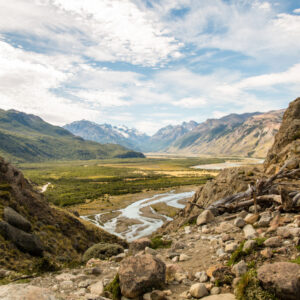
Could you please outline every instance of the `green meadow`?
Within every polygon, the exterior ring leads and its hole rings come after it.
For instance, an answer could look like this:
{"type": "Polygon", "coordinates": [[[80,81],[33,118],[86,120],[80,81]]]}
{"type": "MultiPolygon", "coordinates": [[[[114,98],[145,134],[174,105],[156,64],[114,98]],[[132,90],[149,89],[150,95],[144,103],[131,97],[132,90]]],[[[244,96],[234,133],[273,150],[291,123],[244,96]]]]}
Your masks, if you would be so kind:
{"type": "Polygon", "coordinates": [[[213,158],[179,158],[175,159],[165,158],[133,158],[131,159],[115,159],[99,160],[77,161],[67,161],[40,163],[33,163],[19,164],[18,166],[23,172],[26,178],[34,184],[37,189],[50,182],[51,184],[45,193],[48,200],[58,206],[67,206],[89,202],[101,199],[106,202],[109,196],[131,194],[152,190],[157,190],[172,187],[203,184],[215,174],[190,168],[195,165],[213,163],[220,163],[225,161],[225,159],[213,158]]]}

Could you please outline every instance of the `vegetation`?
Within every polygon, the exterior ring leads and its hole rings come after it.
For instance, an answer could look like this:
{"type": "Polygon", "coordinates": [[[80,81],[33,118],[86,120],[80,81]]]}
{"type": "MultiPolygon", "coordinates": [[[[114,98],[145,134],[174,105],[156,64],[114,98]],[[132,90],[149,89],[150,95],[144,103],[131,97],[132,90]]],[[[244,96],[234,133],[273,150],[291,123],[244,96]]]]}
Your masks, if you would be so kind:
{"type": "Polygon", "coordinates": [[[212,176],[202,171],[190,168],[190,166],[206,163],[215,163],[219,159],[201,159],[197,158],[173,159],[164,159],[137,158],[133,159],[114,159],[85,161],[57,162],[22,164],[19,165],[26,177],[31,181],[40,186],[52,182],[45,194],[50,202],[60,206],[65,206],[83,203],[89,201],[102,199],[103,203],[110,201],[108,196],[129,194],[141,192],[147,190],[155,190],[172,187],[188,185],[198,185],[203,184],[208,180],[212,178],[212,176]]]}
{"type": "Polygon", "coordinates": [[[238,283],[238,284],[235,291],[236,297],[239,300],[275,300],[277,299],[274,294],[270,293],[270,292],[265,290],[260,286],[259,281],[257,278],[256,270],[252,269],[251,270],[244,274],[238,283]]]}
{"type": "Polygon", "coordinates": [[[38,162],[48,160],[58,160],[63,159],[67,160],[76,159],[86,160],[91,159],[97,159],[119,157],[145,157],[142,153],[132,151],[119,145],[113,144],[100,144],[95,142],[87,141],[75,136],[63,128],[55,126],[45,122],[39,117],[11,110],[8,111],[0,110],[0,156],[15,163],[18,162],[38,162]]]}
{"type": "Polygon", "coordinates": [[[153,249],[164,248],[170,248],[172,243],[172,241],[170,240],[163,240],[161,236],[156,236],[152,238],[151,239],[151,246],[149,246],[153,249]]]}
{"type": "Polygon", "coordinates": [[[84,254],[83,257],[83,261],[85,261],[85,262],[92,258],[94,258],[103,259],[103,260],[115,255],[117,255],[123,252],[124,250],[125,249],[121,246],[117,244],[102,243],[98,243],[89,248],[84,254]]]}
{"type": "Polygon", "coordinates": [[[122,295],[121,292],[119,279],[119,275],[117,274],[113,280],[112,281],[112,282],[107,285],[104,290],[105,292],[109,292],[111,295],[113,300],[117,300],[121,299],[122,295]]]}

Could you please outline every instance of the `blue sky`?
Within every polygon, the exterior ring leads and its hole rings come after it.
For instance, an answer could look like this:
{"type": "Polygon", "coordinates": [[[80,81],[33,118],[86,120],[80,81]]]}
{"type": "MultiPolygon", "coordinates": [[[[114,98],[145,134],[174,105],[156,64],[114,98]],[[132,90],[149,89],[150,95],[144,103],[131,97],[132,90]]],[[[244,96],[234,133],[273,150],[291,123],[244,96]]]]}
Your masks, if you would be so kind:
{"type": "Polygon", "coordinates": [[[0,0],[0,109],[15,109],[38,115],[53,124],[62,125],[76,120],[85,119],[100,123],[123,124],[151,134],[163,126],[194,120],[198,122],[232,113],[263,111],[284,108],[300,94],[300,2],[295,0],[277,1],[240,0],[59,0],[0,0]]]}

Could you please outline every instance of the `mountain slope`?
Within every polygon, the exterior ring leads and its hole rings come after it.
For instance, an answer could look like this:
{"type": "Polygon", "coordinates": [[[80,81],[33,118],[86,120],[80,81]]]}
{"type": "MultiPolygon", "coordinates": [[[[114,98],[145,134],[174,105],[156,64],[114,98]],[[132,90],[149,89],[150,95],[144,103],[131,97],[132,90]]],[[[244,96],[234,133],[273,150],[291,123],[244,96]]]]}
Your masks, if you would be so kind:
{"type": "Polygon", "coordinates": [[[279,110],[266,113],[257,113],[237,115],[238,114],[232,114],[219,119],[210,119],[203,123],[199,124],[196,128],[173,143],[166,151],[170,152],[193,153],[211,155],[237,155],[259,157],[265,157],[268,150],[274,141],[274,137],[280,126],[284,110],[279,110]]]}
{"type": "Polygon", "coordinates": [[[163,151],[167,148],[173,143],[177,141],[178,139],[194,129],[199,124],[194,121],[189,121],[191,122],[183,122],[182,124],[178,125],[169,125],[160,129],[160,130],[152,136],[148,145],[147,146],[147,151],[151,151],[155,152],[159,151],[163,151]]]}
{"type": "Polygon", "coordinates": [[[139,151],[144,150],[143,145],[147,144],[149,137],[145,134],[140,132],[135,129],[130,129],[125,126],[120,127],[107,124],[98,124],[86,120],[82,120],[73,122],[64,126],[63,127],[75,135],[79,136],[87,140],[93,141],[105,144],[110,143],[117,144],[139,151]]]}
{"type": "Polygon", "coordinates": [[[38,117],[13,110],[5,111],[0,109],[0,155],[13,161],[29,161],[27,162],[50,160],[59,160],[64,159],[68,160],[83,159],[93,159],[119,157],[143,157],[143,154],[132,151],[121,146],[112,144],[102,145],[94,142],[86,141],[79,137],[75,136],[63,128],[49,124],[38,117]]]}

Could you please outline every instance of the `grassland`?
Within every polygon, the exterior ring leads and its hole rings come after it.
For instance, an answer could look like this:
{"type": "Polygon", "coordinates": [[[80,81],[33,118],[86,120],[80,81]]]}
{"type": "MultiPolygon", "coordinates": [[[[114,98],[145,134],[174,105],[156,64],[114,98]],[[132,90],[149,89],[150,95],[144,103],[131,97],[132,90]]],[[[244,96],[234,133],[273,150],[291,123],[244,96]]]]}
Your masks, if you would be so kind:
{"type": "Polygon", "coordinates": [[[212,177],[212,173],[189,168],[194,165],[224,162],[224,159],[212,158],[180,158],[176,159],[134,158],[132,159],[117,159],[99,160],[56,162],[19,164],[19,168],[22,170],[26,177],[38,187],[50,182],[51,184],[45,193],[48,200],[58,206],[67,206],[95,201],[101,202],[109,207],[110,197],[117,195],[133,194],[151,190],[158,190],[172,187],[176,187],[190,185],[201,185],[212,177]]]}

